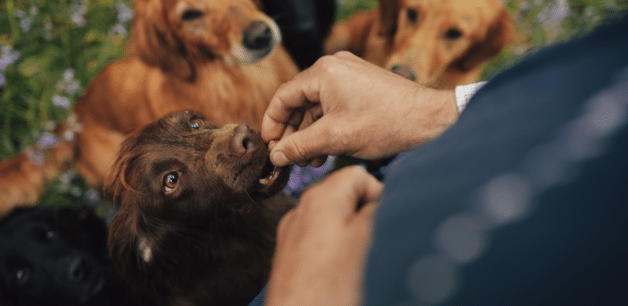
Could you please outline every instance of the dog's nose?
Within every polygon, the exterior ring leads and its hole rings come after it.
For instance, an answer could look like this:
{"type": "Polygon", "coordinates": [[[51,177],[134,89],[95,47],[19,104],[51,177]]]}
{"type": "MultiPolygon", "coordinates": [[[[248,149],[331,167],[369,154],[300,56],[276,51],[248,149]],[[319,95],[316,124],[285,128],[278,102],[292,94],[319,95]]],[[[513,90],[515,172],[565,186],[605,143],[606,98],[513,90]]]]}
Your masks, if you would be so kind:
{"type": "Polygon", "coordinates": [[[80,257],[74,257],[71,261],[68,267],[66,274],[67,279],[73,282],[79,283],[88,278],[91,270],[91,265],[84,259],[80,257]]]}
{"type": "Polygon", "coordinates": [[[242,155],[248,152],[254,151],[259,147],[260,143],[259,139],[255,138],[255,136],[247,124],[242,124],[237,126],[234,130],[234,133],[230,145],[232,153],[238,155],[242,155]]]}
{"type": "Polygon", "coordinates": [[[406,66],[402,65],[396,65],[391,68],[391,71],[397,74],[402,76],[407,79],[413,81],[413,82],[417,80],[416,76],[412,70],[412,69],[406,66]]]}
{"type": "Polygon", "coordinates": [[[267,48],[271,45],[273,38],[272,30],[267,23],[263,21],[258,20],[252,22],[247,29],[245,29],[243,37],[243,46],[249,49],[258,50],[267,48]]]}

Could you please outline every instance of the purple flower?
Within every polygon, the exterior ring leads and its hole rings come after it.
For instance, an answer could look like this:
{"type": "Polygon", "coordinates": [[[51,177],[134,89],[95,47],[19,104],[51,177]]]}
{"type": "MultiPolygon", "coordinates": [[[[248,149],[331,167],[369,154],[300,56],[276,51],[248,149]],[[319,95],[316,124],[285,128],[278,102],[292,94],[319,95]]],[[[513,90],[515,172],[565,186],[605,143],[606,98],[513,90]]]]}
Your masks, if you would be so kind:
{"type": "Polygon", "coordinates": [[[132,9],[128,7],[125,3],[119,1],[116,5],[118,12],[117,16],[118,22],[122,24],[133,19],[134,17],[134,13],[132,9]]]}
{"type": "Polygon", "coordinates": [[[126,37],[128,33],[126,28],[120,23],[116,23],[109,31],[109,35],[112,36],[118,35],[122,37],[126,37]]]}
{"type": "Polygon", "coordinates": [[[5,71],[7,67],[20,58],[20,53],[17,51],[13,50],[11,46],[4,44],[3,44],[0,49],[1,49],[0,66],[0,72],[1,72],[5,71]]]}
{"type": "Polygon", "coordinates": [[[4,74],[0,73],[0,89],[2,86],[3,88],[6,83],[6,76],[5,78],[4,74]]]}
{"type": "Polygon", "coordinates": [[[59,106],[68,109],[70,106],[70,100],[66,97],[58,95],[55,95],[52,97],[52,101],[53,105],[59,106]]]}
{"type": "Polygon", "coordinates": [[[37,142],[37,147],[42,150],[46,150],[51,148],[58,143],[58,138],[53,134],[49,132],[44,132],[40,138],[37,142]]]}
{"type": "Polygon", "coordinates": [[[86,23],[84,16],[87,12],[87,10],[86,1],[85,0],[80,4],[76,5],[72,5],[73,10],[72,12],[71,19],[74,24],[79,27],[83,27],[86,23]]]}

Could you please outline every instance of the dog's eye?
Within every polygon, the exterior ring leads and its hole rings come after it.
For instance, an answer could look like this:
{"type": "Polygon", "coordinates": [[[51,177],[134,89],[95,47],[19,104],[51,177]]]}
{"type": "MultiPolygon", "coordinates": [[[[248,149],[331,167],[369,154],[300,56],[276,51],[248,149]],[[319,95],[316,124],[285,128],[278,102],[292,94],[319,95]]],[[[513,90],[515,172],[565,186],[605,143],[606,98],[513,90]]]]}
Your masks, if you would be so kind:
{"type": "Polygon", "coordinates": [[[406,13],[408,21],[412,23],[415,23],[417,19],[418,15],[418,13],[416,9],[411,8],[409,9],[408,9],[406,13]]]}
{"type": "Polygon", "coordinates": [[[46,232],[46,238],[50,240],[50,239],[54,239],[57,235],[58,234],[54,231],[51,230],[46,232]]]}
{"type": "Polygon", "coordinates": [[[455,28],[450,28],[445,34],[445,38],[449,39],[450,40],[455,40],[461,37],[462,36],[462,32],[459,30],[455,28]]]}
{"type": "Polygon", "coordinates": [[[15,270],[14,279],[16,284],[17,283],[19,285],[23,284],[27,282],[29,278],[29,272],[27,268],[19,268],[15,270]]]}
{"type": "Polygon", "coordinates": [[[203,121],[201,119],[197,118],[190,120],[190,125],[192,129],[197,130],[201,128],[203,124],[203,121]]]}
{"type": "Polygon", "coordinates": [[[202,11],[190,9],[191,10],[186,10],[181,17],[182,20],[185,21],[191,21],[199,18],[203,16],[204,14],[202,11]]]}
{"type": "Polygon", "coordinates": [[[169,173],[164,176],[163,183],[164,189],[166,193],[172,192],[176,187],[178,183],[178,175],[176,172],[172,172],[170,173],[169,173]]]}
{"type": "Polygon", "coordinates": [[[52,240],[58,236],[57,232],[53,230],[48,229],[44,227],[37,227],[33,229],[33,233],[32,234],[37,241],[44,243],[48,242],[52,240]]]}

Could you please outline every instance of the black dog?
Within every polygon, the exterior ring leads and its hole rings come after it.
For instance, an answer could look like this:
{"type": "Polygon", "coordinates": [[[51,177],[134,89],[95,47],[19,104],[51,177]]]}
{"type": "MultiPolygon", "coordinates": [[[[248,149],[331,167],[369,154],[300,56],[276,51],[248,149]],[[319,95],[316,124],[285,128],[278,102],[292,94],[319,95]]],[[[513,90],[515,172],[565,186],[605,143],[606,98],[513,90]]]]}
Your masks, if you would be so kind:
{"type": "Polygon", "coordinates": [[[62,208],[57,211],[31,207],[29,208],[17,208],[0,221],[0,304],[14,306],[39,305],[88,305],[92,306],[119,305],[149,305],[148,300],[132,292],[129,286],[122,281],[108,259],[106,245],[107,230],[103,221],[88,209],[79,210],[68,208],[62,208]]]}
{"type": "Polygon", "coordinates": [[[317,59],[323,55],[323,43],[330,31],[335,19],[336,5],[335,0],[262,0],[263,10],[266,14],[273,18],[280,28],[282,35],[282,43],[297,64],[300,69],[304,69],[312,65],[317,59]]]}

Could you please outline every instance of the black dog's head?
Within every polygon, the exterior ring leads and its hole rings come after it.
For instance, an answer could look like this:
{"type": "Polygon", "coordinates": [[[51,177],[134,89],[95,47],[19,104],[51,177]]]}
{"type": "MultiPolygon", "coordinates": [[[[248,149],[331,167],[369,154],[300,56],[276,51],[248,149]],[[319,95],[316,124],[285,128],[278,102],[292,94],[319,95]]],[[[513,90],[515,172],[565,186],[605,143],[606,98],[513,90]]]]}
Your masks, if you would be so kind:
{"type": "Polygon", "coordinates": [[[243,297],[249,295],[231,289],[247,286],[259,290],[268,273],[277,223],[281,216],[290,206],[286,196],[280,192],[287,183],[289,168],[276,168],[269,161],[268,148],[262,141],[259,133],[252,131],[245,125],[233,125],[217,128],[193,111],[172,113],[158,120],[124,142],[104,188],[121,207],[112,222],[108,241],[112,261],[124,277],[138,288],[168,296],[188,296],[196,292],[202,292],[209,297],[203,301],[233,301],[219,295],[243,297]]]}
{"type": "Polygon", "coordinates": [[[106,241],[107,232],[104,222],[88,209],[79,210],[68,208],[62,208],[56,211],[37,208],[16,208],[0,222],[0,300],[9,305],[120,305],[135,298],[128,286],[124,284],[113,268],[107,256],[106,241]]]}

